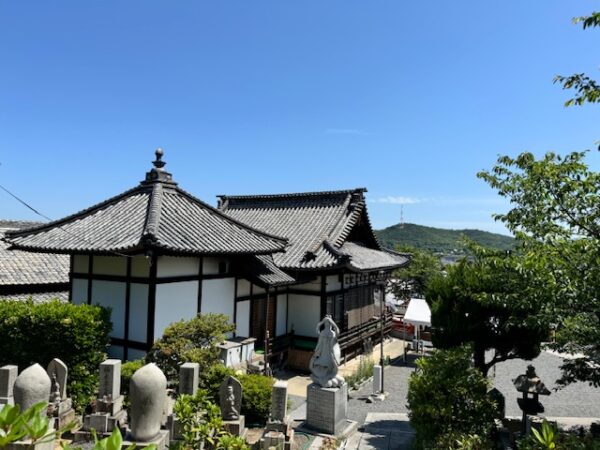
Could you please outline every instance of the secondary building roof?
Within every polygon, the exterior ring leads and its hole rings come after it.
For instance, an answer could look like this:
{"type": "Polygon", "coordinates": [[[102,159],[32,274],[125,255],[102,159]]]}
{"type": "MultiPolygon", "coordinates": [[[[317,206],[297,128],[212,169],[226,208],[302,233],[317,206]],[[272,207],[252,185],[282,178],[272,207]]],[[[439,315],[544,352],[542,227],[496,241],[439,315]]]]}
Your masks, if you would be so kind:
{"type": "Polygon", "coordinates": [[[70,262],[68,255],[42,254],[23,251],[8,251],[8,244],[1,240],[7,231],[35,225],[38,223],[9,221],[2,220],[0,224],[0,299],[25,299],[31,297],[36,301],[49,298],[58,298],[63,299],[68,297],[69,269],[70,262]]]}
{"type": "Polygon", "coordinates": [[[229,216],[250,226],[288,239],[289,245],[283,253],[274,254],[273,258],[277,267],[286,270],[307,270],[324,269],[345,266],[358,271],[365,271],[389,269],[404,265],[409,261],[408,256],[382,250],[373,232],[368,218],[364,194],[365,188],[349,190],[269,195],[235,196],[221,195],[219,208],[229,216]]]}
{"type": "Polygon", "coordinates": [[[179,255],[222,254],[268,254],[284,250],[287,242],[284,238],[266,233],[228,216],[179,188],[170,174],[163,169],[162,150],[158,149],[152,170],[146,174],[146,178],[136,187],[101,203],[63,219],[31,229],[6,233],[6,239],[14,248],[41,252],[64,253],[132,253],[157,249],[162,253],[179,255]]]}

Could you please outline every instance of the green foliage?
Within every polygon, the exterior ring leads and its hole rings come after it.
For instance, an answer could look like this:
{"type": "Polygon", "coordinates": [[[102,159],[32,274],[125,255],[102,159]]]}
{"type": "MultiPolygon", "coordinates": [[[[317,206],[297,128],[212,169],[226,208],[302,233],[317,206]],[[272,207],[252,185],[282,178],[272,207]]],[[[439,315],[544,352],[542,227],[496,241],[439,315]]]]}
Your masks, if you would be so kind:
{"type": "Polygon", "coordinates": [[[111,328],[110,315],[109,311],[98,306],[76,305],[54,301],[37,305],[32,302],[10,301],[0,301],[0,365],[17,364],[21,370],[36,362],[45,367],[53,358],[60,358],[69,368],[68,391],[77,410],[82,411],[89,403],[96,390],[98,378],[98,367],[105,357],[105,351],[108,344],[108,334],[111,328]]]}
{"type": "Polygon", "coordinates": [[[345,380],[351,388],[356,388],[360,383],[369,378],[373,376],[374,367],[374,363],[372,359],[361,354],[358,368],[350,375],[345,378],[345,380]]]}
{"type": "Polygon", "coordinates": [[[250,450],[251,448],[245,441],[242,437],[229,434],[230,433],[224,433],[219,436],[216,446],[216,450],[250,450]]]}
{"type": "Polygon", "coordinates": [[[200,374],[200,379],[199,384],[200,388],[206,390],[210,399],[217,404],[219,403],[219,391],[222,381],[228,376],[235,376],[240,382],[242,386],[242,409],[241,413],[245,415],[247,423],[264,423],[268,418],[270,410],[272,391],[272,387],[274,380],[270,377],[258,374],[237,374],[233,369],[228,368],[221,364],[216,364],[200,374]]]}
{"type": "MultiPolygon", "coordinates": [[[[91,450],[121,450],[123,441],[122,436],[118,427],[115,427],[112,432],[111,435],[98,441],[96,434],[94,432],[94,439],[95,443],[91,450]]],[[[67,444],[63,444],[62,447],[63,450],[82,450],[82,447],[73,447],[67,444]]],[[[151,444],[143,448],[146,450],[156,450],[157,447],[156,444],[151,444]]],[[[136,448],[136,444],[132,444],[126,448],[128,450],[133,450],[136,448]]]]}
{"type": "Polygon", "coordinates": [[[437,442],[446,442],[470,435],[476,435],[487,439],[492,429],[496,405],[487,394],[489,382],[481,373],[471,365],[470,348],[457,348],[450,350],[437,350],[429,357],[418,359],[417,370],[411,376],[409,382],[408,401],[410,422],[416,431],[416,448],[424,449],[435,448],[446,448],[437,446],[437,442]]]}
{"type": "Polygon", "coordinates": [[[428,251],[405,245],[397,245],[396,250],[400,252],[411,254],[411,261],[409,265],[394,271],[393,278],[399,281],[393,287],[395,296],[398,298],[409,299],[417,295],[421,296],[425,294],[426,289],[431,279],[442,272],[442,265],[440,259],[428,251]]]}
{"type": "Polygon", "coordinates": [[[398,246],[408,246],[436,254],[465,254],[467,250],[464,244],[464,239],[467,238],[476,242],[481,246],[501,250],[511,250],[514,245],[514,239],[508,236],[477,230],[468,229],[460,230],[452,230],[429,227],[409,223],[395,225],[375,232],[382,245],[393,250],[398,246]]]}
{"type": "Polygon", "coordinates": [[[217,344],[223,341],[226,334],[234,330],[234,326],[229,321],[228,317],[222,314],[211,314],[199,314],[191,320],[172,323],[165,330],[162,337],[155,342],[146,356],[146,362],[154,362],[163,370],[171,386],[177,386],[179,367],[186,362],[197,362],[203,367],[209,367],[217,363],[219,354],[217,344]]]}
{"type": "Polygon", "coordinates": [[[558,433],[557,429],[544,420],[541,427],[541,431],[536,430],[538,429],[532,428],[531,430],[534,437],[544,450],[552,450],[556,449],[556,445],[558,437],[558,433]]]}
{"type": "Polygon", "coordinates": [[[136,371],[142,367],[145,363],[144,359],[135,360],[124,362],[121,367],[121,390],[126,399],[127,405],[128,403],[129,386],[131,378],[136,371]]]}
{"type": "Polygon", "coordinates": [[[523,265],[538,266],[537,288],[540,294],[546,296],[546,308],[549,318],[555,321],[557,330],[555,349],[563,352],[582,353],[585,357],[567,360],[563,366],[563,377],[561,382],[565,384],[578,380],[600,386],[600,207],[600,173],[591,171],[585,162],[586,152],[574,152],[562,157],[550,152],[538,160],[530,153],[524,153],[515,158],[501,156],[492,170],[478,174],[503,196],[510,200],[512,207],[507,213],[496,215],[508,228],[516,233],[523,249],[523,265]]]}
{"type": "Polygon", "coordinates": [[[183,443],[182,447],[186,449],[199,449],[203,443],[214,444],[214,437],[221,431],[222,423],[220,408],[210,401],[206,391],[200,389],[194,396],[190,395],[180,395],[177,400],[174,406],[174,413],[178,419],[182,429],[183,443]]]}
{"type": "Polygon", "coordinates": [[[72,428],[76,424],[73,423],[60,430],[55,430],[50,427],[50,419],[45,415],[45,411],[48,405],[47,402],[39,402],[21,413],[19,405],[4,405],[0,411],[0,449],[7,448],[11,443],[22,440],[31,440],[31,444],[42,443],[46,443],[54,440],[56,436],[72,428]]]}
{"type": "Polygon", "coordinates": [[[437,439],[435,448],[449,450],[491,450],[496,448],[489,438],[484,438],[476,434],[463,434],[450,432],[441,436],[437,439]]]}
{"type": "Polygon", "coordinates": [[[485,375],[494,364],[508,359],[517,358],[531,359],[539,355],[542,341],[546,340],[549,334],[548,317],[540,313],[548,299],[537,289],[542,280],[536,266],[523,265],[521,255],[495,252],[472,246],[473,257],[448,267],[446,274],[435,277],[430,283],[426,295],[432,310],[433,343],[436,348],[450,348],[469,344],[473,348],[476,367],[485,375]],[[492,358],[486,362],[486,350],[494,350],[492,358]]]}

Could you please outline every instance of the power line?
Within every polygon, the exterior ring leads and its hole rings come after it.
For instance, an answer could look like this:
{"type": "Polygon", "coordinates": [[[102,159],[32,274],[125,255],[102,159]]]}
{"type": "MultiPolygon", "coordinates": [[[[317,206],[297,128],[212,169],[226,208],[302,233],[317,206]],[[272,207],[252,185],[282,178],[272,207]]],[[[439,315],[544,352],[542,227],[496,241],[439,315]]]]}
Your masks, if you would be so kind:
{"type": "MultiPolygon", "coordinates": [[[[11,196],[23,205],[41,217],[51,222],[54,220],[42,213],[38,210],[23,200],[15,194],[2,185],[0,183],[0,188],[11,196]]],[[[89,245],[94,245],[92,242],[83,237],[62,228],[56,228],[59,230],[76,238],[81,240],[89,245]]],[[[132,255],[127,255],[113,250],[109,251],[109,252],[119,256],[130,258],[132,255]]]]}

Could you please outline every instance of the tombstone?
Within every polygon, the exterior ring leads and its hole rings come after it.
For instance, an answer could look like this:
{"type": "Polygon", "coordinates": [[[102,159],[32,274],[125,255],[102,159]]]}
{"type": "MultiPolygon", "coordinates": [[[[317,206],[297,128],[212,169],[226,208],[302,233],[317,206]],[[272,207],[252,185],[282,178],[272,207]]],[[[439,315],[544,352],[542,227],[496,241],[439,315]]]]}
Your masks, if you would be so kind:
{"type": "Polygon", "coordinates": [[[0,405],[8,404],[13,405],[14,403],[13,390],[15,381],[18,375],[18,367],[15,365],[6,365],[1,367],[0,368],[0,405]]]}
{"type": "Polygon", "coordinates": [[[180,368],[179,394],[195,395],[198,391],[199,377],[199,371],[200,367],[199,363],[186,362],[180,368]]]}
{"type": "Polygon", "coordinates": [[[116,359],[108,359],[100,364],[99,369],[99,388],[95,406],[93,413],[84,416],[83,430],[74,433],[75,440],[80,441],[88,439],[92,430],[96,432],[99,438],[107,437],[111,434],[114,428],[121,428],[127,421],[127,412],[123,408],[124,396],[120,393],[121,377],[121,361],[116,359]]]}
{"type": "Polygon", "coordinates": [[[135,443],[137,447],[146,447],[152,444],[156,445],[158,450],[164,450],[169,440],[169,432],[161,429],[161,424],[166,396],[167,380],[163,372],[153,363],[149,363],[137,370],[132,377],[129,385],[130,409],[130,430],[126,438],[128,442],[123,442],[123,449],[135,443]]]}
{"type": "Polygon", "coordinates": [[[382,367],[379,365],[374,365],[373,374],[373,394],[381,394],[382,392],[382,367]]]}
{"type": "Polygon", "coordinates": [[[260,441],[260,449],[267,450],[272,447],[284,450],[291,450],[294,442],[294,432],[287,414],[287,406],[288,394],[287,389],[288,385],[286,381],[281,380],[277,380],[272,387],[272,395],[271,412],[270,417],[265,426],[264,433],[260,441]]]}
{"type": "Polygon", "coordinates": [[[220,390],[220,407],[223,420],[223,426],[226,431],[234,435],[245,437],[246,430],[245,425],[245,417],[240,414],[242,399],[242,389],[241,384],[234,376],[229,376],[221,383],[220,390]]]}
{"type": "Polygon", "coordinates": [[[342,376],[337,375],[340,362],[340,349],[337,339],[340,330],[328,314],[317,326],[318,340],[314,353],[310,361],[311,377],[313,382],[307,386],[307,411],[305,427],[311,430],[326,434],[335,435],[347,434],[356,427],[356,423],[347,419],[347,399],[348,395],[347,384],[342,376]]]}
{"type": "Polygon", "coordinates": [[[67,381],[68,369],[65,363],[58,358],[54,358],[49,364],[47,368],[47,372],[50,378],[54,375],[58,384],[60,388],[60,398],[64,400],[67,398],[67,381]]]}
{"type": "Polygon", "coordinates": [[[48,402],[50,396],[51,386],[51,381],[46,371],[40,365],[36,363],[23,371],[16,379],[14,385],[14,400],[15,404],[20,406],[21,412],[40,402],[48,402]]]}

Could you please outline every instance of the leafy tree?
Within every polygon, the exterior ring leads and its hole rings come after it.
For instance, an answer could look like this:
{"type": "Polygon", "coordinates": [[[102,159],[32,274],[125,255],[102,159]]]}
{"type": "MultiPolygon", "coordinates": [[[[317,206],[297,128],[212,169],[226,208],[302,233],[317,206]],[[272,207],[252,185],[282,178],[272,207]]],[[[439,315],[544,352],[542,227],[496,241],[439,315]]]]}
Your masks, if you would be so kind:
{"type": "Polygon", "coordinates": [[[426,297],[431,306],[434,346],[438,348],[452,348],[469,344],[473,350],[475,367],[485,376],[494,364],[513,358],[531,359],[540,354],[541,342],[549,336],[548,316],[542,313],[547,302],[546,291],[539,291],[538,286],[548,277],[541,277],[535,260],[525,262],[519,254],[501,253],[472,246],[473,256],[447,268],[447,273],[434,278],[428,287],[426,297]],[[492,350],[492,357],[486,360],[487,350],[492,350]]]}
{"type": "MultiPolygon", "coordinates": [[[[465,347],[448,350],[435,350],[431,357],[418,359],[417,369],[410,377],[408,394],[409,418],[416,431],[416,448],[428,449],[433,448],[455,448],[453,444],[458,440],[478,440],[482,443],[487,440],[492,429],[496,410],[496,404],[487,393],[490,381],[471,365],[470,349],[465,347]]],[[[491,448],[483,445],[475,448],[491,448]]]]}
{"type": "Polygon", "coordinates": [[[403,246],[398,245],[397,251],[411,254],[411,262],[405,267],[398,269],[394,272],[393,276],[397,281],[393,286],[393,291],[397,298],[408,299],[416,295],[421,297],[425,294],[426,288],[430,280],[442,271],[442,266],[439,258],[432,253],[426,250],[421,250],[407,245],[403,246]]]}
{"type": "MultiPolygon", "coordinates": [[[[600,103],[600,85],[594,80],[582,73],[567,76],[555,76],[555,82],[560,84],[565,89],[570,89],[575,90],[576,95],[565,102],[565,106],[570,106],[575,105],[580,106],[586,103],[600,103]]],[[[572,20],[576,24],[581,24],[583,29],[600,27],[600,12],[594,12],[588,16],[577,17],[572,20]]]]}
{"type": "Polygon", "coordinates": [[[218,362],[219,350],[216,345],[224,340],[226,334],[234,331],[234,326],[229,322],[228,317],[222,314],[199,314],[191,320],[172,323],[165,330],[162,337],[155,342],[146,356],[146,362],[154,362],[162,369],[171,385],[177,385],[178,375],[180,365],[186,362],[197,362],[203,367],[210,367],[218,362]]]}
{"type": "Polygon", "coordinates": [[[574,152],[562,157],[550,152],[538,160],[530,153],[524,153],[515,158],[501,156],[492,170],[478,174],[502,195],[510,200],[512,207],[507,213],[496,215],[519,239],[526,250],[525,259],[527,264],[534,263],[541,267],[538,274],[544,280],[536,282],[539,290],[545,292],[547,303],[546,310],[557,324],[555,350],[575,353],[583,353],[583,357],[567,361],[563,365],[563,384],[582,379],[600,387],[600,173],[591,171],[585,162],[586,152],[574,152]]]}

